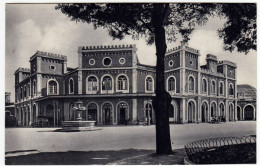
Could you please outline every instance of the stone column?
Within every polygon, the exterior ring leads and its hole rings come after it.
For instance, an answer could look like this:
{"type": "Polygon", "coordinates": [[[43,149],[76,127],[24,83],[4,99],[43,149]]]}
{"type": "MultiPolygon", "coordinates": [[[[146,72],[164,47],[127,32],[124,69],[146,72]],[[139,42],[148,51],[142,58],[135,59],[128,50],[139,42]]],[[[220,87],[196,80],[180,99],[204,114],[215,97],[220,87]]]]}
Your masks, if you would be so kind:
{"type": "Polygon", "coordinates": [[[225,104],[226,116],[226,120],[228,123],[229,119],[229,100],[225,100],[225,104]]]}
{"type": "Polygon", "coordinates": [[[137,120],[137,99],[135,98],[133,99],[132,100],[133,104],[132,107],[133,105],[132,112],[133,110],[132,115],[132,122],[136,122],[137,120]]]}
{"type": "Polygon", "coordinates": [[[182,123],[186,123],[187,121],[186,108],[187,110],[186,105],[186,99],[182,98],[184,99],[181,99],[180,106],[180,112],[182,112],[182,114],[180,114],[181,119],[182,123]]]}
{"type": "Polygon", "coordinates": [[[234,104],[234,108],[235,106],[234,111],[234,117],[235,115],[234,120],[235,121],[239,120],[237,118],[237,100],[235,98],[234,104]]]}
{"type": "Polygon", "coordinates": [[[202,122],[201,119],[201,97],[198,97],[197,111],[197,117],[196,121],[198,122],[202,122]]]}

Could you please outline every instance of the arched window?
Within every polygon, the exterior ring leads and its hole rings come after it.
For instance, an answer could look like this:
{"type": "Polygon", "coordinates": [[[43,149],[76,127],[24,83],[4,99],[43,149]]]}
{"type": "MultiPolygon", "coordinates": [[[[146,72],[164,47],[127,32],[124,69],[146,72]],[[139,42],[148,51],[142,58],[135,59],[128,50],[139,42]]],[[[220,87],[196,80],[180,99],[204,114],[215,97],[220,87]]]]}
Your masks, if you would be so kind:
{"type": "Polygon", "coordinates": [[[229,84],[229,95],[234,95],[234,91],[233,84],[229,84]]]}
{"type": "Polygon", "coordinates": [[[20,99],[23,99],[23,88],[21,86],[20,91],[20,99]]]}
{"type": "Polygon", "coordinates": [[[72,78],[69,80],[69,92],[70,94],[74,93],[74,82],[72,78]]]}
{"type": "Polygon", "coordinates": [[[194,92],[194,88],[195,90],[194,85],[195,85],[194,82],[194,78],[190,76],[189,79],[189,90],[190,92],[194,92]]]}
{"type": "Polygon", "coordinates": [[[28,85],[28,96],[31,96],[30,91],[30,82],[28,85]]]}
{"type": "Polygon", "coordinates": [[[102,85],[102,90],[112,90],[112,78],[109,76],[105,76],[104,78],[103,76],[102,85]]]}
{"type": "Polygon", "coordinates": [[[119,76],[118,79],[118,90],[127,90],[128,89],[127,80],[126,76],[119,76]]]}
{"type": "Polygon", "coordinates": [[[87,81],[87,90],[91,92],[92,91],[97,91],[98,84],[97,79],[96,77],[92,76],[90,76],[87,81]]]}
{"type": "Polygon", "coordinates": [[[33,95],[37,94],[36,93],[36,80],[34,80],[33,83],[33,95]]]}
{"type": "Polygon", "coordinates": [[[16,94],[16,99],[18,102],[19,98],[19,89],[17,87],[16,94]]]}
{"type": "Polygon", "coordinates": [[[174,77],[170,77],[168,80],[168,91],[175,91],[175,78],[174,77]]]}
{"type": "Polygon", "coordinates": [[[147,77],[146,80],[146,91],[153,91],[153,79],[151,77],[147,77]]]}
{"type": "Polygon", "coordinates": [[[27,95],[27,89],[25,84],[24,89],[24,96],[26,99],[27,95]]]}
{"type": "Polygon", "coordinates": [[[222,95],[224,94],[224,87],[223,82],[220,82],[220,88],[219,86],[220,93],[219,91],[220,95],[222,95]]]}
{"type": "Polygon", "coordinates": [[[58,86],[56,81],[52,80],[48,82],[48,86],[49,94],[48,92],[49,95],[58,94],[58,86]]]}
{"type": "Polygon", "coordinates": [[[216,92],[216,84],[214,80],[211,82],[211,90],[212,94],[215,94],[216,92]]]}
{"type": "Polygon", "coordinates": [[[206,79],[203,79],[202,84],[202,88],[203,92],[207,92],[207,83],[206,79]]]}

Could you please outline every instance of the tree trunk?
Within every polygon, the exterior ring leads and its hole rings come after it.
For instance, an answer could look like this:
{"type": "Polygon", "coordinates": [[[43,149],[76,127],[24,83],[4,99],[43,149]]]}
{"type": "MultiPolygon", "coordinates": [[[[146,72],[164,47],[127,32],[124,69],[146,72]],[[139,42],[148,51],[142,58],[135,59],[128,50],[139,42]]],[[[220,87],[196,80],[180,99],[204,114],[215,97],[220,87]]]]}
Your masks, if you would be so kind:
{"type": "Polygon", "coordinates": [[[156,153],[159,154],[168,154],[172,153],[170,134],[169,119],[169,108],[171,101],[171,97],[169,93],[165,90],[164,64],[164,59],[167,47],[166,43],[165,30],[163,26],[163,22],[167,8],[168,8],[167,4],[154,4],[153,6],[152,23],[153,21],[154,31],[155,41],[157,61],[156,68],[156,91],[155,89],[156,96],[153,100],[153,106],[155,110],[156,116],[156,153]]]}

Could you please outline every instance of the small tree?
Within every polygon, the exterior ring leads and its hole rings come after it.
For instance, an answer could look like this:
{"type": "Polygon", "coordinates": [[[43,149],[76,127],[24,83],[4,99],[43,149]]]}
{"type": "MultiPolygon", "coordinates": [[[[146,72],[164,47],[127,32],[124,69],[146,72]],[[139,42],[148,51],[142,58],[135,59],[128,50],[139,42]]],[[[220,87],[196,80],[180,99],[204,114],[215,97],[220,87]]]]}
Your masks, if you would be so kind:
{"type": "Polygon", "coordinates": [[[216,15],[222,17],[226,17],[228,21],[223,29],[219,30],[220,37],[224,38],[226,46],[225,48],[231,51],[236,47],[241,51],[247,52],[251,49],[256,49],[256,4],[217,4],[209,3],[195,4],[185,3],[173,4],[165,3],[141,4],[143,3],[129,4],[110,3],[104,4],[95,4],[60,4],[55,7],[67,16],[71,17],[72,21],[80,21],[93,24],[94,28],[103,27],[107,29],[110,36],[114,39],[122,39],[127,35],[131,35],[133,39],[137,39],[141,36],[145,37],[147,44],[151,44],[155,43],[157,60],[156,67],[156,88],[155,92],[156,96],[153,100],[153,104],[156,115],[156,154],[168,154],[172,152],[169,125],[169,108],[171,100],[171,97],[165,89],[164,66],[164,58],[167,48],[166,39],[171,42],[176,40],[176,34],[182,34],[184,44],[189,40],[189,35],[194,29],[197,24],[201,25],[206,23],[209,16],[216,15]],[[242,17],[244,25],[236,27],[237,23],[233,23],[239,21],[242,17]],[[249,39],[248,35],[253,35],[254,36],[250,42],[249,39]],[[238,28],[235,34],[231,29],[233,28],[238,28]],[[240,9],[244,9],[247,11],[240,11],[240,9]],[[243,29],[242,33],[238,32],[243,29]],[[246,46],[242,45],[246,42],[246,46]],[[247,12],[253,12],[250,14],[247,12]]]}

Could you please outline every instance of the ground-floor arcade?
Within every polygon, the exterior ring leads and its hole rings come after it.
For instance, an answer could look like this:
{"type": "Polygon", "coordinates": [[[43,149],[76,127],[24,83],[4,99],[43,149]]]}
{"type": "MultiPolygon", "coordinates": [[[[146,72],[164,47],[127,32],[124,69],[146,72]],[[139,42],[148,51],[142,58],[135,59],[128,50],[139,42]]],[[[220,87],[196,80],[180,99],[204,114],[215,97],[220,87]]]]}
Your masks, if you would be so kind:
{"type": "MultiPolygon", "coordinates": [[[[100,98],[50,98],[42,100],[38,100],[16,104],[16,116],[18,120],[18,124],[22,126],[28,126],[34,124],[41,117],[45,117],[49,119],[49,124],[52,126],[59,126],[62,121],[76,121],[79,113],[83,120],[87,120],[96,121],[96,125],[124,125],[127,121],[131,124],[144,124],[146,120],[155,125],[155,113],[152,104],[152,97],[112,97],[104,98],[98,97],[100,98]],[[85,108],[84,111],[79,112],[75,111],[75,107],[78,107],[76,103],[80,101],[81,103],[81,107],[85,108]]],[[[205,97],[190,96],[185,98],[173,97],[171,102],[171,106],[169,110],[169,123],[209,123],[213,117],[224,117],[226,121],[247,120],[255,120],[255,114],[256,110],[253,104],[249,104],[245,105],[241,108],[234,99],[213,98],[205,97]]]]}
{"type": "Polygon", "coordinates": [[[256,120],[256,102],[254,101],[249,101],[251,102],[245,101],[240,101],[238,102],[237,111],[237,119],[240,120],[256,120]]]}

